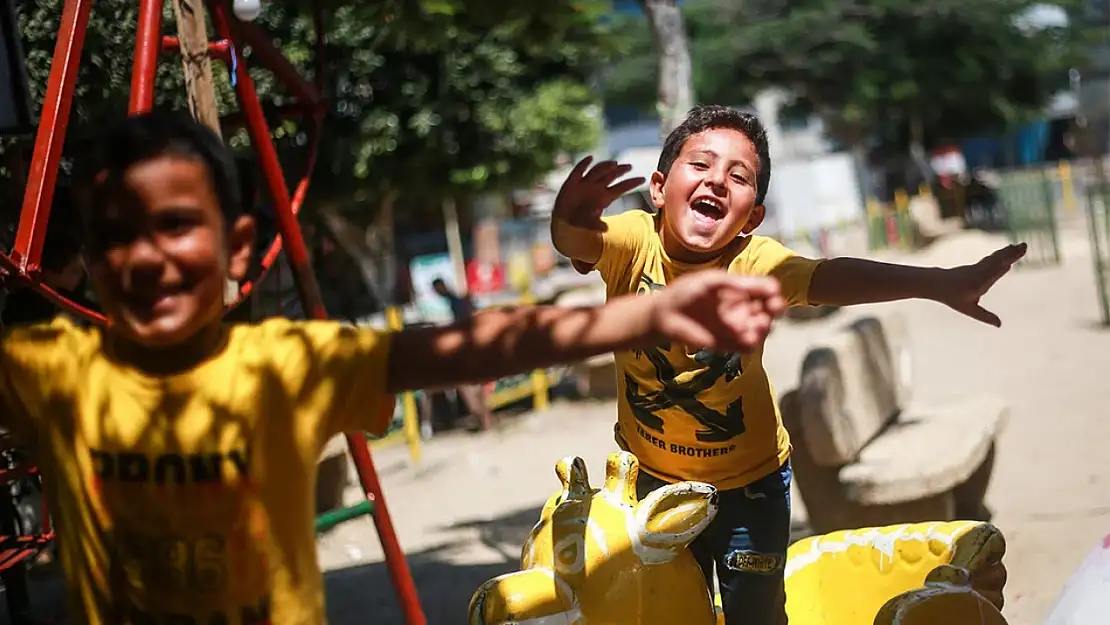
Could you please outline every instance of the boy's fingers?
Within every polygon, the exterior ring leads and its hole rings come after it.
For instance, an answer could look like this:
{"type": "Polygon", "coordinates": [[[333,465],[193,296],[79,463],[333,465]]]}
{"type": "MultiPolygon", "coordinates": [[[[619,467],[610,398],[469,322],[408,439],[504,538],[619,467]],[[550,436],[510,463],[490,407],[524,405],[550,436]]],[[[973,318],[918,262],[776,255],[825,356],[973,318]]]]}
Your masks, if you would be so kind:
{"type": "Polygon", "coordinates": [[[593,159],[593,156],[587,155],[574,166],[568,176],[568,179],[582,178],[586,170],[589,166],[593,159]]]}
{"type": "Polygon", "coordinates": [[[585,180],[592,182],[599,182],[607,176],[618,167],[618,162],[610,160],[600,162],[590,169],[585,175],[585,180]]]}
{"type": "Polygon", "coordinates": [[[1027,243],[1021,243],[1019,244],[1012,244],[997,250],[988,256],[990,260],[1012,264],[1021,259],[1027,252],[1027,243]]]}
{"type": "Polygon", "coordinates": [[[776,279],[746,276],[731,276],[723,273],[720,277],[722,286],[739,293],[743,293],[746,297],[764,299],[781,298],[780,285],[776,279]]]}
{"type": "Polygon", "coordinates": [[[674,314],[668,332],[670,339],[684,344],[701,348],[708,348],[715,347],[717,342],[710,331],[690,317],[680,314],[674,314]]]}
{"type": "Polygon", "coordinates": [[[1001,320],[998,316],[979,305],[976,304],[962,312],[970,317],[979,321],[995,327],[1001,327],[1001,320]]]}
{"type": "Polygon", "coordinates": [[[647,179],[640,177],[627,179],[608,187],[608,193],[614,200],[635,189],[643,184],[647,179]]]}

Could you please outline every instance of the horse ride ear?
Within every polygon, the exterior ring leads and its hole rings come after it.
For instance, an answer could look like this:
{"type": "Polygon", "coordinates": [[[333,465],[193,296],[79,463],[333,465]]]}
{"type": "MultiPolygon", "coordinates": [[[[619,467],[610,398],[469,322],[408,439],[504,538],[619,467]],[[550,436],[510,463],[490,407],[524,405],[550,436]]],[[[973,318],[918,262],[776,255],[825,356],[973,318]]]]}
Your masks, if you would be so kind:
{"type": "Polygon", "coordinates": [[[606,465],[606,475],[604,489],[611,497],[611,502],[633,507],[637,504],[636,484],[639,470],[637,458],[631,453],[620,451],[609,454],[606,465]]]}
{"type": "Polygon", "coordinates": [[[711,485],[698,482],[680,482],[662,487],[652,492],[640,503],[636,513],[638,529],[641,543],[647,546],[675,554],[690,544],[711,522],[718,510],[718,491],[711,485]]]}
{"type": "Polygon", "coordinates": [[[592,490],[589,483],[586,465],[582,458],[569,456],[561,459],[556,466],[556,472],[563,487],[563,499],[582,499],[592,495],[592,490]]]}

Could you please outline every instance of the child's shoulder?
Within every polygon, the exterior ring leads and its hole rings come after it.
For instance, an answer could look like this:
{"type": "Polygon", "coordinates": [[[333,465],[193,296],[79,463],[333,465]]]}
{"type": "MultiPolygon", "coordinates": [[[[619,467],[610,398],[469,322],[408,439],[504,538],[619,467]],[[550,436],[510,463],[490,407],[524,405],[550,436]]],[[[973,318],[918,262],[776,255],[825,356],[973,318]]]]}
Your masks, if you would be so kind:
{"type": "Polygon", "coordinates": [[[778,257],[790,251],[778,240],[772,237],[752,234],[746,237],[743,245],[736,257],[744,257],[750,259],[758,259],[767,256],[771,256],[778,257]]]}
{"type": "Polygon", "coordinates": [[[643,235],[651,234],[656,232],[656,215],[641,209],[633,209],[620,213],[605,217],[604,220],[610,229],[616,228],[643,235]]]}
{"type": "Polygon", "coordinates": [[[18,344],[32,346],[37,349],[56,349],[73,350],[76,345],[98,346],[100,342],[100,330],[95,326],[79,323],[66,315],[58,315],[49,321],[8,327],[3,331],[2,340],[5,345],[18,344]]]}
{"type": "Polygon", "coordinates": [[[747,237],[748,241],[744,249],[745,253],[757,253],[780,249],[785,246],[776,238],[763,235],[753,234],[747,237]]]}
{"type": "Polygon", "coordinates": [[[279,317],[267,319],[252,323],[237,324],[232,327],[232,341],[254,352],[283,352],[287,353],[299,351],[311,352],[340,343],[356,340],[374,339],[381,333],[373,328],[357,326],[344,321],[330,320],[293,320],[279,317]]]}
{"type": "Polygon", "coordinates": [[[300,319],[290,319],[282,317],[273,317],[250,323],[235,324],[232,328],[232,336],[236,341],[265,343],[275,341],[296,340],[304,337],[325,334],[333,336],[340,333],[346,328],[355,328],[348,323],[332,320],[300,319]]]}

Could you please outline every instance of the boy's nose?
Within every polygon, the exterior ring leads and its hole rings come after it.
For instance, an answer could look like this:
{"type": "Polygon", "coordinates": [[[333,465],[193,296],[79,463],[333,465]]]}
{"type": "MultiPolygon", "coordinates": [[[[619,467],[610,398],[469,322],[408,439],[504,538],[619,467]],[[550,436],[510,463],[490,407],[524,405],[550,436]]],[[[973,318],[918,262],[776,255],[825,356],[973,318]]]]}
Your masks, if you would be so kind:
{"type": "Polygon", "coordinates": [[[719,194],[723,193],[726,187],[726,173],[716,168],[712,168],[705,174],[704,182],[710,189],[719,194]]]}
{"type": "Polygon", "coordinates": [[[128,263],[136,279],[143,279],[143,276],[151,274],[160,274],[164,258],[163,251],[156,243],[147,237],[141,237],[133,241],[130,247],[128,257],[128,263]]]}

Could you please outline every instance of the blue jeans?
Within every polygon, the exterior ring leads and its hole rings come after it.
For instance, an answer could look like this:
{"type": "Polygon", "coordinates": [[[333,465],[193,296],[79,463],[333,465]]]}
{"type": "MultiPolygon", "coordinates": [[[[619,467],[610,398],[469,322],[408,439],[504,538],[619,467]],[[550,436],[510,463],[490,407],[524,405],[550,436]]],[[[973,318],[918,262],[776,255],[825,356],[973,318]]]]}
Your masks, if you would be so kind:
{"type": "MultiPolygon", "coordinates": [[[[715,568],[726,625],[786,625],[784,567],[790,536],[790,491],[792,472],[789,461],[777,470],[745,487],[719,492],[719,509],[716,517],[690,547],[711,589],[715,568]]],[[[642,471],[637,482],[637,492],[640,499],[667,483],[642,471]]]]}

